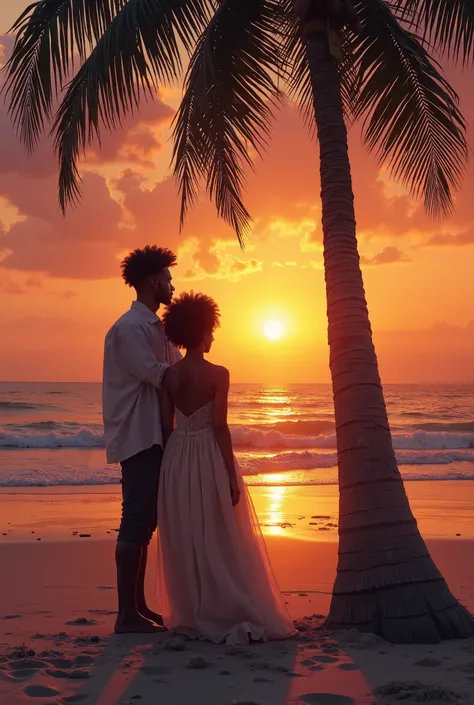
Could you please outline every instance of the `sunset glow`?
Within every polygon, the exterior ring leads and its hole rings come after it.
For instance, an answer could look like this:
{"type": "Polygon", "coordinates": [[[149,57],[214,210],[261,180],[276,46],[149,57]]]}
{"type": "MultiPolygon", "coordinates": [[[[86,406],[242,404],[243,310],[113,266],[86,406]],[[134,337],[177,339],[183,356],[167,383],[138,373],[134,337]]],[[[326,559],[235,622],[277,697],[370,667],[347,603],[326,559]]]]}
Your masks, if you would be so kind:
{"type": "Polygon", "coordinates": [[[276,340],[282,337],[284,330],[284,326],[280,321],[276,320],[270,320],[265,322],[264,327],[264,332],[267,338],[271,340],[276,340]]]}
{"type": "MultiPolygon", "coordinates": [[[[104,335],[111,325],[130,305],[134,293],[121,282],[119,263],[125,252],[151,242],[175,250],[179,262],[172,272],[177,292],[193,289],[214,297],[221,311],[221,326],[209,359],[230,369],[233,381],[272,385],[296,382],[329,382],[326,304],[322,242],[318,148],[291,102],[276,114],[268,150],[249,175],[245,198],[253,219],[253,234],[242,251],[232,230],[216,216],[215,209],[203,193],[180,234],[178,188],[168,173],[171,154],[170,128],[181,94],[178,85],[160,92],[155,102],[145,102],[115,133],[102,133],[102,145],[90,147],[82,164],[83,200],[63,218],[58,208],[56,155],[46,135],[31,159],[20,144],[2,102],[0,108],[0,293],[4,304],[0,313],[2,379],[15,380],[100,381],[104,335]]],[[[434,222],[381,167],[361,143],[359,127],[350,128],[349,139],[360,256],[375,343],[383,382],[469,382],[474,378],[474,330],[472,265],[474,253],[474,218],[471,194],[474,184],[474,162],[469,166],[451,218],[434,222]]],[[[474,145],[474,94],[470,89],[471,76],[448,67],[447,77],[460,95],[460,106],[470,128],[468,139],[474,145]]],[[[28,4],[25,0],[11,0],[0,7],[0,65],[11,52],[14,37],[3,35],[28,4]]]]}

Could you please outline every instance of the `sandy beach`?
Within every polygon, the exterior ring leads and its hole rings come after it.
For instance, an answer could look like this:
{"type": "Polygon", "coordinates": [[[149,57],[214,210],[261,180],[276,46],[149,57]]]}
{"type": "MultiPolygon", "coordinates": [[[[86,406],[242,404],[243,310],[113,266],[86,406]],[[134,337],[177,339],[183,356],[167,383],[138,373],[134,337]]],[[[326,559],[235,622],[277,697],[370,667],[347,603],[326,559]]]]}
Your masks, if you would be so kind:
{"type": "MultiPolygon", "coordinates": [[[[116,601],[113,550],[120,501],[116,487],[70,489],[50,488],[3,492],[1,496],[0,556],[3,580],[0,585],[0,704],[5,705],[80,703],[87,705],[118,705],[134,703],[173,705],[229,705],[233,703],[331,705],[408,702],[472,703],[474,684],[474,639],[431,646],[394,647],[373,636],[353,633],[327,633],[321,624],[328,607],[337,558],[337,487],[252,487],[251,492],[264,529],[275,573],[301,633],[297,640],[238,648],[185,641],[167,633],[152,637],[112,635],[116,601]]],[[[434,557],[453,590],[466,606],[474,611],[474,533],[468,517],[474,494],[470,482],[406,483],[412,505],[434,557]]],[[[150,603],[153,598],[153,566],[149,572],[150,603]]]]}

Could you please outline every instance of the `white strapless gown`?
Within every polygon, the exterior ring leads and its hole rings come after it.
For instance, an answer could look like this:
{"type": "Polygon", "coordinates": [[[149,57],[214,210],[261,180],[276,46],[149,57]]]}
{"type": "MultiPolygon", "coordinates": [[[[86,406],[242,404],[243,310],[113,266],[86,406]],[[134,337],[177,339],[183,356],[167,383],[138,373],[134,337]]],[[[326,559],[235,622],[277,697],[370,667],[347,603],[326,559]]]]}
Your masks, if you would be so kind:
{"type": "Polygon", "coordinates": [[[158,598],[166,627],[175,632],[217,643],[245,644],[252,640],[271,640],[288,638],[296,634],[272,570],[259,524],[250,496],[237,468],[241,490],[240,503],[234,508],[231,501],[228,472],[214,435],[212,421],[213,403],[211,402],[187,417],[177,410],[177,426],[166,446],[161,469],[158,505],[158,598]]]}

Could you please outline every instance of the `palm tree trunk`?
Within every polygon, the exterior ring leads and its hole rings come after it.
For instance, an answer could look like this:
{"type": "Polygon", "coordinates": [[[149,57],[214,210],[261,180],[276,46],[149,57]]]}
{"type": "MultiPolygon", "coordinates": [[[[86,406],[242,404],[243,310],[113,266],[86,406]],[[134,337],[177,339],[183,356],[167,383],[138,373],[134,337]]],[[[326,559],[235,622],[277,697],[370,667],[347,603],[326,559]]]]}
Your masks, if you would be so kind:
{"type": "Polygon", "coordinates": [[[445,638],[474,636],[474,621],[466,609],[457,602],[430,556],[410,508],[394,453],[369,319],[357,247],[351,175],[337,66],[329,50],[326,32],[317,31],[305,39],[311,74],[314,110],[320,148],[320,164],[325,273],[327,295],[328,335],[335,410],[340,493],[339,512],[339,560],[327,625],[333,628],[355,628],[376,633],[393,643],[433,643],[445,638]]]}

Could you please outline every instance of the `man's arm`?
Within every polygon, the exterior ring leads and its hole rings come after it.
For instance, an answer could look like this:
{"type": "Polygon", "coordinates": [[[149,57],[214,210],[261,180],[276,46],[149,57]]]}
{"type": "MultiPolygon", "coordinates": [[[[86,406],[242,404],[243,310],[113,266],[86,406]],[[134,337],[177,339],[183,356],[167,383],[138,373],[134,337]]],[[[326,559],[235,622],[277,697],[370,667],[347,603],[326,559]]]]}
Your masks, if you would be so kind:
{"type": "Polygon", "coordinates": [[[163,435],[163,447],[166,447],[167,442],[173,431],[175,410],[174,405],[168,384],[171,368],[169,368],[165,373],[160,391],[160,412],[163,435]]]}
{"type": "Polygon", "coordinates": [[[159,389],[161,385],[164,373],[169,366],[165,361],[161,362],[157,360],[154,352],[141,326],[128,326],[123,328],[119,327],[115,330],[115,343],[118,358],[121,364],[126,371],[140,380],[150,384],[159,389]]]}

